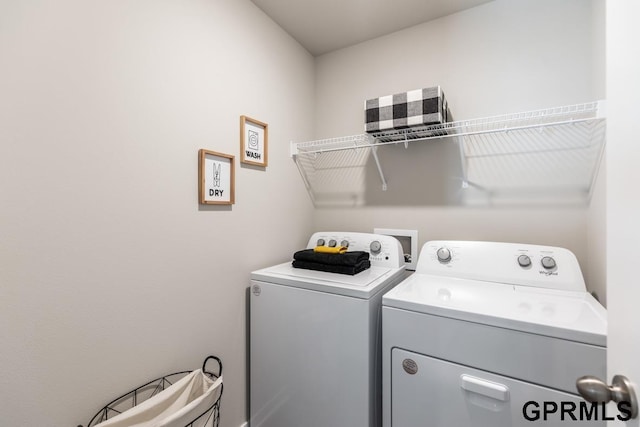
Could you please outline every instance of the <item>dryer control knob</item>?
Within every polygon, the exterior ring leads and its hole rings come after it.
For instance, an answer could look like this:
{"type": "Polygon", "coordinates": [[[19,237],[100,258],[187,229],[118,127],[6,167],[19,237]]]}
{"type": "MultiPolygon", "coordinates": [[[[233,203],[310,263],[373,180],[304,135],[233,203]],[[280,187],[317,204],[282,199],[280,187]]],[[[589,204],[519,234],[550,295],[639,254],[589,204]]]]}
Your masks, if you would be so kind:
{"type": "Polygon", "coordinates": [[[520,255],[517,260],[519,265],[522,267],[529,267],[531,264],[531,260],[529,256],[525,255],[520,255]]]}
{"type": "Polygon", "coordinates": [[[331,239],[328,244],[329,247],[335,247],[337,244],[336,240],[332,239],[331,239]]]}
{"type": "Polygon", "coordinates": [[[444,247],[437,249],[437,257],[440,262],[444,263],[448,263],[451,259],[451,254],[450,250],[444,247]]]}
{"type": "Polygon", "coordinates": [[[346,240],[342,240],[341,242],[341,246],[346,247],[348,248],[349,244],[350,243],[346,240]]]}
{"type": "Polygon", "coordinates": [[[325,244],[325,240],[321,238],[317,240],[317,246],[324,246],[325,244]]]}
{"type": "Polygon", "coordinates": [[[541,261],[542,266],[546,269],[552,269],[556,267],[556,263],[554,259],[552,257],[546,256],[542,258],[541,261]]]}
{"type": "Polygon", "coordinates": [[[377,241],[372,241],[370,244],[370,252],[373,254],[377,254],[381,251],[382,247],[380,242],[376,240],[377,241]]]}

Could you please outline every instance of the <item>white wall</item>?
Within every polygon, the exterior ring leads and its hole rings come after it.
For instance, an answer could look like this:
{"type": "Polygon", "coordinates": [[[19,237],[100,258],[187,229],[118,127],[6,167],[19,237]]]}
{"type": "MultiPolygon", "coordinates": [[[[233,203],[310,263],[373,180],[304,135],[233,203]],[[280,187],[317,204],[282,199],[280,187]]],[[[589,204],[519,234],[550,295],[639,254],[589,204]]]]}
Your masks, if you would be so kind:
{"type": "MultiPolygon", "coordinates": [[[[455,119],[467,119],[591,101],[601,98],[604,77],[593,64],[604,60],[593,46],[594,24],[604,19],[596,6],[597,1],[569,0],[559,2],[551,0],[498,0],[478,7],[331,53],[317,58],[317,101],[316,138],[323,138],[361,133],[363,126],[363,100],[418,88],[441,85],[446,93],[455,119]]],[[[587,208],[473,208],[410,206],[349,208],[325,208],[316,210],[314,220],[315,229],[350,229],[366,231],[379,227],[419,229],[420,244],[432,239],[457,239],[511,241],[563,246],[572,250],[578,256],[588,280],[587,208]]],[[[412,192],[424,191],[430,184],[420,181],[399,191],[410,199],[412,192]]],[[[396,170],[385,170],[390,182],[396,170]]]]}
{"type": "MultiPolygon", "coordinates": [[[[606,290],[607,280],[606,276],[607,254],[607,223],[606,219],[607,209],[606,181],[607,174],[606,167],[606,150],[601,162],[588,211],[587,233],[588,265],[583,267],[589,279],[590,290],[594,292],[602,304],[607,306],[607,294],[606,290]]],[[[606,57],[606,7],[604,0],[594,0],[593,31],[591,41],[593,49],[594,91],[598,99],[606,99],[606,70],[607,66],[606,57]]]]}
{"type": "Polygon", "coordinates": [[[582,268],[589,280],[589,288],[603,305],[607,306],[606,278],[607,252],[607,223],[606,219],[607,215],[606,193],[607,183],[606,162],[606,152],[602,159],[596,183],[588,211],[587,220],[587,264],[582,263],[582,268]]]}
{"type": "Polygon", "coordinates": [[[0,417],[2,425],[71,426],[86,422],[106,400],[146,380],[172,371],[199,367],[207,354],[216,353],[224,360],[225,384],[221,426],[236,427],[245,421],[245,293],[251,269],[283,261],[304,244],[310,232],[312,207],[288,151],[288,140],[313,137],[314,59],[247,0],[142,0],[138,1],[22,0],[0,2],[0,295],[0,417]],[[200,207],[197,200],[197,151],[204,148],[239,155],[239,116],[245,113],[270,125],[270,163],[266,170],[236,166],[236,204],[232,207],[200,207]]]}

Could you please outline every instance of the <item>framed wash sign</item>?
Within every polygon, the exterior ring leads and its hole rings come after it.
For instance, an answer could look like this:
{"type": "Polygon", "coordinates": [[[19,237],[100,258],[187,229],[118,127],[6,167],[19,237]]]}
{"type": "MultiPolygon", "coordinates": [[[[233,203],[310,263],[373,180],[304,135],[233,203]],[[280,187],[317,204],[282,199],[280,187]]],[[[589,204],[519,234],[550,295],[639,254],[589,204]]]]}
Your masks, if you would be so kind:
{"type": "Polygon", "coordinates": [[[241,163],[266,167],[268,162],[268,126],[267,124],[243,115],[240,118],[240,159],[241,163]]]}
{"type": "Polygon", "coordinates": [[[201,204],[224,205],[235,204],[234,196],[235,188],[234,181],[234,156],[201,149],[199,152],[199,201],[201,204]]]}

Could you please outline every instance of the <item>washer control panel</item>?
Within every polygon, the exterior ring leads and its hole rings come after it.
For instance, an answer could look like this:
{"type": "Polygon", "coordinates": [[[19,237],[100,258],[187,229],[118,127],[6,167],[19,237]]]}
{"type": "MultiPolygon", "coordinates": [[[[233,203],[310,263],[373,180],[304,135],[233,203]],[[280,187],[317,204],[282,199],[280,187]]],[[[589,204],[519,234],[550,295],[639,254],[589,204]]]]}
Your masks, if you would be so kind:
{"type": "Polygon", "coordinates": [[[311,237],[306,248],[311,249],[317,246],[325,246],[330,247],[343,246],[348,248],[348,251],[367,251],[370,255],[370,261],[372,266],[378,266],[394,268],[404,267],[404,260],[403,251],[400,242],[395,238],[391,236],[369,233],[347,232],[316,232],[311,237]]]}
{"type": "Polygon", "coordinates": [[[536,245],[493,242],[453,241],[433,241],[425,243],[421,251],[416,273],[445,276],[516,285],[578,291],[586,291],[584,280],[577,259],[573,253],[564,248],[536,245]]]}

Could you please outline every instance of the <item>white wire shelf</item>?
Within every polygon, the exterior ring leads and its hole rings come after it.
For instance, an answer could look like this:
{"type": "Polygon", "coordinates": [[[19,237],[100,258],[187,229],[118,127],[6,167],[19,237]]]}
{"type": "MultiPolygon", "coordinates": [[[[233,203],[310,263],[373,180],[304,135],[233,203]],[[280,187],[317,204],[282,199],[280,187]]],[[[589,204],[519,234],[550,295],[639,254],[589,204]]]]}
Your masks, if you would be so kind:
{"type": "MultiPolygon", "coordinates": [[[[596,175],[605,142],[606,126],[604,101],[594,102],[442,124],[296,143],[291,143],[291,153],[299,169],[311,197],[316,205],[364,205],[365,168],[372,157],[379,175],[383,190],[387,190],[387,183],[377,151],[381,146],[403,144],[407,148],[411,143],[434,140],[444,140],[459,144],[461,168],[461,188],[468,192],[465,198],[468,203],[491,203],[504,199],[524,203],[543,200],[588,202],[596,175]]],[[[418,183],[420,187],[428,187],[428,183],[418,183]]]]}

